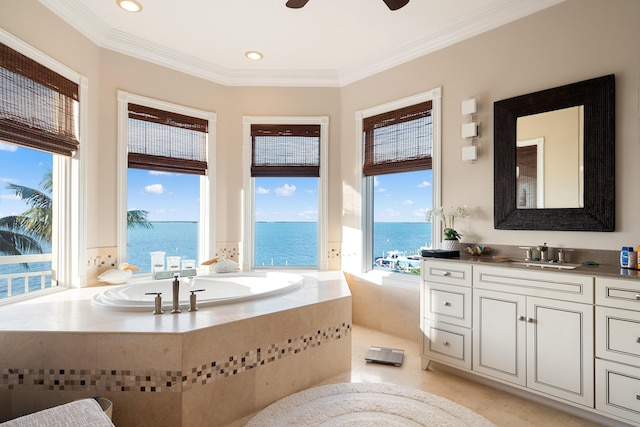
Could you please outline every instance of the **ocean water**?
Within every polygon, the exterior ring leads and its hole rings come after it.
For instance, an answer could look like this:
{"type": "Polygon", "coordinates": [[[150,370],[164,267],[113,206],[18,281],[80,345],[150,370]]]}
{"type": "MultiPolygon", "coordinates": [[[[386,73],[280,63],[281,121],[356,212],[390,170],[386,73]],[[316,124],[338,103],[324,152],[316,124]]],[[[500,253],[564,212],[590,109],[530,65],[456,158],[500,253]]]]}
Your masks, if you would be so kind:
{"type": "MultiPolygon", "coordinates": [[[[291,266],[295,267],[314,266],[318,265],[317,248],[317,223],[305,222],[257,222],[255,226],[256,266],[291,266]]],[[[153,229],[136,229],[128,230],[128,262],[139,267],[140,273],[152,271],[149,252],[156,251],[165,251],[167,256],[174,255],[186,259],[197,259],[197,242],[198,226],[197,222],[153,222],[153,229]]],[[[399,251],[407,255],[418,254],[420,247],[431,245],[431,225],[425,222],[413,223],[394,223],[374,223],[374,258],[386,256],[389,251],[399,251]]],[[[32,263],[26,268],[20,264],[0,265],[0,275],[51,270],[51,262],[44,263],[32,263]]],[[[24,293],[24,278],[15,278],[12,283],[12,294],[24,293]]],[[[7,296],[8,279],[0,277],[0,298],[7,296]]],[[[30,278],[28,287],[32,290],[40,288],[40,278],[30,278]]],[[[46,280],[46,286],[50,286],[50,275],[46,280]]]]}

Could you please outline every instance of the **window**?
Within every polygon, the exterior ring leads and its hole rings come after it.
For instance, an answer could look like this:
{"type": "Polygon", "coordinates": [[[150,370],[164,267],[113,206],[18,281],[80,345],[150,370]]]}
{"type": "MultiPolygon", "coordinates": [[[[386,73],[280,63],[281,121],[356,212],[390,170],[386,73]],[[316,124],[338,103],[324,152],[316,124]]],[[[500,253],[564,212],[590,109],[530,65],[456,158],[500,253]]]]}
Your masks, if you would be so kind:
{"type": "Polygon", "coordinates": [[[86,127],[86,105],[80,101],[87,96],[87,81],[81,76],[5,32],[0,32],[0,171],[0,179],[4,184],[0,192],[0,298],[6,298],[60,286],[84,286],[86,249],[84,236],[85,216],[82,159],[84,152],[81,145],[86,127]]]}
{"type": "Polygon", "coordinates": [[[324,117],[313,118],[303,117],[244,117],[244,159],[245,169],[244,180],[245,196],[244,249],[243,268],[248,269],[262,267],[308,267],[327,269],[328,258],[326,253],[327,241],[326,197],[327,177],[326,167],[328,119],[324,117]]]}
{"type": "Polygon", "coordinates": [[[357,131],[363,160],[362,177],[363,211],[362,226],[363,230],[362,271],[381,270],[400,273],[419,274],[419,251],[421,247],[432,247],[432,236],[439,235],[425,219],[426,211],[439,203],[439,152],[440,148],[439,125],[440,89],[429,92],[357,113],[357,131]]]}
{"type": "Polygon", "coordinates": [[[212,246],[215,240],[210,230],[211,178],[213,174],[209,166],[215,128],[215,118],[214,114],[121,92],[118,97],[119,103],[120,194],[119,225],[118,258],[139,267],[139,274],[152,272],[150,252],[165,252],[166,256],[177,256],[184,260],[194,260],[198,263],[210,258],[212,246]]]}

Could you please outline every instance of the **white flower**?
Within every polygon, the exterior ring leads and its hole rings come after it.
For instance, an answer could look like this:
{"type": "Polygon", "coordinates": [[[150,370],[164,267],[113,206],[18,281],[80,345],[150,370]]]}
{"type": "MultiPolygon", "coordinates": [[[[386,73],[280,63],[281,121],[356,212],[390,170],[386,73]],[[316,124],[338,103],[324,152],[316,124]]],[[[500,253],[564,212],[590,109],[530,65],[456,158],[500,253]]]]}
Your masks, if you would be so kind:
{"type": "Polygon", "coordinates": [[[443,223],[444,228],[447,229],[447,228],[454,229],[455,218],[459,218],[468,217],[470,214],[469,210],[466,205],[465,206],[451,207],[446,210],[442,207],[438,207],[427,211],[426,216],[426,221],[431,222],[434,217],[440,218],[443,223]]]}

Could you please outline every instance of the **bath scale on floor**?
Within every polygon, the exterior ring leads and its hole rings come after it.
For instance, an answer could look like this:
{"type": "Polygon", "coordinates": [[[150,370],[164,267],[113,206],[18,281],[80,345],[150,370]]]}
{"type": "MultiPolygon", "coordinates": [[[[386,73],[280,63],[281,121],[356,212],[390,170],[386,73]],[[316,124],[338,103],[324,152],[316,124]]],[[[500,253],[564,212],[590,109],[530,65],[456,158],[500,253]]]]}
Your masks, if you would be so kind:
{"type": "Polygon", "coordinates": [[[401,366],[403,362],[404,356],[404,350],[400,349],[396,349],[372,346],[371,346],[365,356],[365,360],[368,362],[385,364],[397,366],[401,366]]]}

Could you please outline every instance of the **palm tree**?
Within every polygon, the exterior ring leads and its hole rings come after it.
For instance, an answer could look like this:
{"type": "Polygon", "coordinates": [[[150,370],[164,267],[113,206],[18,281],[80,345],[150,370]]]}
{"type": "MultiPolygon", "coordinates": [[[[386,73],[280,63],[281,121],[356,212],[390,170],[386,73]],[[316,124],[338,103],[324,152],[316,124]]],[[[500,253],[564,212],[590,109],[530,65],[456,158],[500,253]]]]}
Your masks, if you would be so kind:
{"type": "MultiPolygon", "coordinates": [[[[41,242],[51,243],[52,233],[52,200],[50,195],[53,187],[52,180],[52,172],[48,171],[43,177],[39,185],[42,191],[28,187],[8,183],[7,188],[11,189],[17,197],[27,203],[30,207],[22,215],[0,218],[0,254],[11,255],[20,255],[24,253],[42,253],[41,242]]],[[[127,225],[128,229],[139,228],[151,228],[154,226],[147,220],[148,211],[140,210],[129,210],[127,214],[127,225]]]]}

